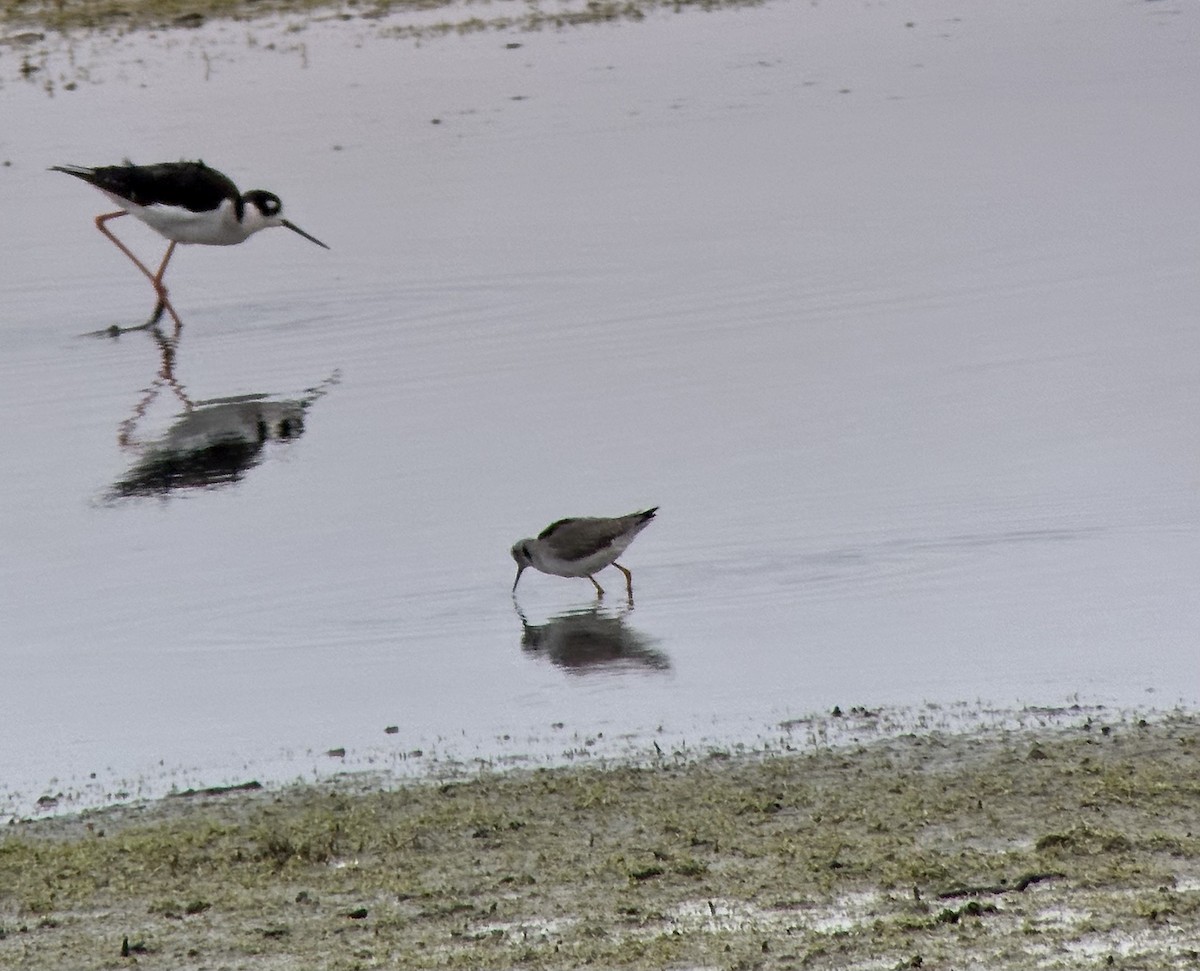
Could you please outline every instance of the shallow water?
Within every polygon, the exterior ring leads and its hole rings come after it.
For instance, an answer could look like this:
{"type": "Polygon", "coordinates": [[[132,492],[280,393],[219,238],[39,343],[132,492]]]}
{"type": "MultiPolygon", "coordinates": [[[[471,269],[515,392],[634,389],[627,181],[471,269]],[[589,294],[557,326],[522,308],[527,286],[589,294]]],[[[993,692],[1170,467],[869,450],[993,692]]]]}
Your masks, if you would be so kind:
{"type": "MultiPolygon", "coordinates": [[[[739,741],[798,714],[851,705],[1189,704],[1200,698],[1200,526],[1200,240],[1194,230],[1198,11],[1164,4],[1011,10],[929,2],[905,12],[787,4],[537,34],[483,34],[419,45],[379,37],[357,22],[314,25],[265,48],[271,29],[224,26],[79,44],[26,83],[5,75],[0,192],[10,231],[0,237],[0,452],[8,459],[0,522],[0,774],[10,811],[59,790],[87,798],[444,758],[502,758],[667,741],[739,741]],[[185,325],[176,342],[143,331],[114,338],[81,335],[145,317],[151,290],[90,224],[106,200],[46,166],[119,160],[203,157],[244,186],[276,190],[293,220],[334,247],[327,253],[290,234],[263,233],[237,249],[181,248],[166,278],[185,325]],[[662,512],[623,558],[635,575],[636,604],[594,603],[590,584],[527,573],[514,606],[510,543],[565,515],[617,515],[653,504],[662,512]],[[216,428],[244,430],[239,446],[173,467],[163,454],[216,428]]],[[[163,249],[146,229],[112,224],[149,261],[163,249]]]]}

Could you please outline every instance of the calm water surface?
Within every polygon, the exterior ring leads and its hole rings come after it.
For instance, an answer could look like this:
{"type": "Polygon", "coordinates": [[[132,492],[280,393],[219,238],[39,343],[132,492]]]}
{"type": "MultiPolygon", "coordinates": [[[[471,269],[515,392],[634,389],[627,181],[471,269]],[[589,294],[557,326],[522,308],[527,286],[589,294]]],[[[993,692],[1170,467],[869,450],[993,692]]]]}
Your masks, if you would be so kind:
{"type": "MultiPolygon", "coordinates": [[[[16,813],[57,791],[88,798],[414,762],[757,739],[784,719],[846,705],[1194,705],[1200,695],[1200,242],[1195,221],[1200,9],[1067,3],[1050,12],[928,2],[901,16],[883,7],[850,11],[781,2],[762,8],[533,35],[480,35],[415,46],[353,23],[312,27],[267,51],[243,25],[78,46],[84,82],[65,92],[65,59],[51,59],[35,82],[4,80],[0,194],[9,230],[0,237],[0,445],[7,471],[0,496],[0,807],[16,813]],[[183,333],[81,336],[150,311],[150,288],[90,223],[106,200],[47,165],[115,161],[203,157],[240,183],[280,193],[290,218],[334,247],[327,253],[288,233],[264,233],[235,249],[181,248],[167,276],[183,333]],[[622,560],[635,572],[636,604],[593,601],[590,584],[528,573],[513,604],[510,543],[565,515],[615,515],[652,505],[662,511],[622,560]]],[[[126,219],[112,226],[150,260],[162,253],[158,238],[126,219]]]]}

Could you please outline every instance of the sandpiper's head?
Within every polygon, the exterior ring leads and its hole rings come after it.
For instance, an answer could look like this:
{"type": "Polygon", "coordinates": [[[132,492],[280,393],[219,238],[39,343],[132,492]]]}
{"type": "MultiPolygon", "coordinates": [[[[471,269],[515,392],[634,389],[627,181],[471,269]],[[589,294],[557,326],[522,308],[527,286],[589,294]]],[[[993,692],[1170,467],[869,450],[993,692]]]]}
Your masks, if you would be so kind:
{"type": "Polygon", "coordinates": [[[310,241],[324,248],[330,248],[325,244],[282,217],[282,203],[278,196],[263,190],[251,190],[243,195],[243,208],[242,222],[249,234],[270,227],[281,226],[289,229],[310,241]]]}
{"type": "Polygon", "coordinates": [[[512,547],[511,554],[518,567],[517,575],[513,587],[514,594],[521,575],[528,566],[532,565],[532,556],[530,550],[530,544],[535,541],[527,538],[519,541],[512,547]]]}

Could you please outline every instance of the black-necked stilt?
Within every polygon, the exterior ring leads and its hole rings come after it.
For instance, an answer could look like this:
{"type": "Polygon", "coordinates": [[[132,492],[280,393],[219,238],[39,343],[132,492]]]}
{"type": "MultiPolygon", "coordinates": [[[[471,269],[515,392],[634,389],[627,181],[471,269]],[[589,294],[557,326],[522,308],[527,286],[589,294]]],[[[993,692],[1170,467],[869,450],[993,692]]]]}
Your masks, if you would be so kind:
{"type": "Polygon", "coordinates": [[[236,245],[260,230],[276,226],[284,226],[325,249],[330,247],[282,217],[281,199],[269,192],[255,189],[242,194],[230,178],[201,162],[178,161],[142,166],[129,163],[94,168],[74,165],[54,166],[50,170],[68,173],[98,188],[120,208],[95,218],[96,225],[139,269],[154,286],[158,301],[148,324],[156,323],[166,309],[179,327],[179,319],[169,300],[162,279],[176,244],[236,245]],[[130,213],[171,242],[156,272],[151,272],[105,225],[108,221],[130,213]]]}
{"type": "Polygon", "coordinates": [[[658,506],[641,512],[613,518],[571,518],[560,520],[550,525],[538,537],[519,540],[512,548],[511,553],[519,568],[513,588],[514,595],[522,572],[531,565],[543,573],[565,577],[587,577],[594,585],[600,598],[605,593],[592,575],[610,565],[616,566],[626,577],[628,598],[632,600],[632,576],[629,570],[617,563],[616,559],[626,550],[638,533],[654,519],[658,506]]]}

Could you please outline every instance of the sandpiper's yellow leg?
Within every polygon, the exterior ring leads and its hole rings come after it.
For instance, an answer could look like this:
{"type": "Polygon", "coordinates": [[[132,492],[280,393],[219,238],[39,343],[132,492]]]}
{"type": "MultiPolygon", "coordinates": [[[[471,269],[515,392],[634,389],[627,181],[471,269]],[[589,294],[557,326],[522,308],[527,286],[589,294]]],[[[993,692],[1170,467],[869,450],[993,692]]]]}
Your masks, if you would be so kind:
{"type": "Polygon", "coordinates": [[[632,575],[630,571],[618,563],[614,561],[613,565],[625,575],[627,586],[627,595],[629,600],[633,600],[632,581],[632,575]]]}

